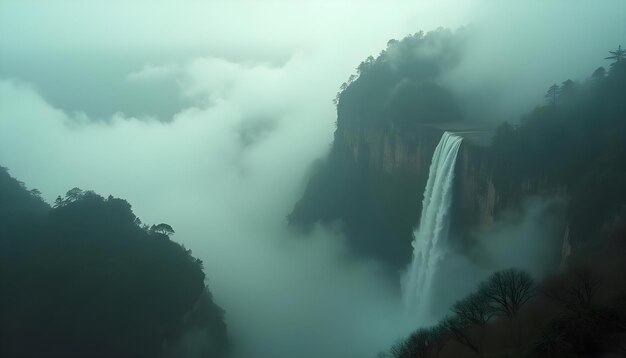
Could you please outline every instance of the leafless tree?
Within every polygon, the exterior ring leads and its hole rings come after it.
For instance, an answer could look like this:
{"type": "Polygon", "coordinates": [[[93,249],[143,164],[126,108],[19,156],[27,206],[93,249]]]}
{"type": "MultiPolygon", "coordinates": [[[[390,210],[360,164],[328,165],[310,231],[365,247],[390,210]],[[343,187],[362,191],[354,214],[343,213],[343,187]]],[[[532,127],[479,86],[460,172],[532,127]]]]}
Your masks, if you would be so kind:
{"type": "Polygon", "coordinates": [[[600,281],[594,273],[587,269],[578,269],[569,277],[567,277],[556,284],[542,288],[541,293],[545,296],[555,301],[570,311],[578,311],[590,307],[597,292],[600,281]]]}
{"type": "Polygon", "coordinates": [[[480,326],[484,326],[492,318],[495,313],[489,302],[489,298],[479,291],[476,291],[467,296],[463,299],[456,302],[452,308],[453,313],[462,320],[471,324],[475,324],[480,326]]]}
{"type": "Polygon", "coordinates": [[[442,327],[451,338],[465,346],[471,350],[479,356],[481,352],[480,349],[479,344],[472,339],[469,329],[471,325],[467,322],[455,316],[451,316],[444,318],[441,322],[442,327]]]}
{"type": "Polygon", "coordinates": [[[404,340],[398,342],[392,346],[389,352],[389,356],[396,358],[430,358],[432,353],[434,357],[438,357],[440,352],[444,345],[446,339],[444,330],[441,325],[440,325],[428,328],[421,328],[415,331],[408,337],[404,340]]]}
{"type": "Polygon", "coordinates": [[[453,338],[473,351],[479,356],[482,356],[482,350],[485,326],[491,319],[496,314],[490,304],[489,298],[484,295],[479,290],[471,294],[454,304],[452,310],[455,316],[445,319],[442,323],[446,330],[453,338]],[[472,337],[470,329],[473,326],[477,327],[479,332],[479,336],[477,340],[472,337]]]}
{"type": "Polygon", "coordinates": [[[449,338],[447,334],[444,326],[440,324],[436,325],[436,326],[429,328],[428,333],[430,337],[430,345],[434,354],[434,358],[438,358],[441,351],[445,345],[448,338],[449,338]]]}
{"type": "Polygon", "coordinates": [[[530,351],[530,356],[538,358],[546,358],[572,356],[577,356],[574,347],[568,339],[566,333],[560,331],[551,325],[549,325],[535,341],[530,351]]]}
{"type": "Polygon", "coordinates": [[[384,353],[378,354],[383,356],[384,357],[401,358],[406,356],[406,343],[404,340],[400,340],[393,345],[390,347],[388,355],[384,353]]]}
{"type": "Polygon", "coordinates": [[[427,358],[429,349],[430,339],[428,328],[420,328],[411,334],[408,338],[397,343],[391,348],[390,353],[393,358],[427,358]]]}
{"type": "Polygon", "coordinates": [[[408,354],[405,358],[427,358],[430,346],[430,341],[431,337],[427,328],[421,328],[411,334],[406,341],[408,354]]]}
{"type": "Polygon", "coordinates": [[[496,314],[512,318],[516,315],[519,310],[533,295],[533,280],[527,272],[517,269],[512,268],[494,273],[485,282],[480,285],[479,290],[482,296],[486,297],[492,310],[496,314]]]}

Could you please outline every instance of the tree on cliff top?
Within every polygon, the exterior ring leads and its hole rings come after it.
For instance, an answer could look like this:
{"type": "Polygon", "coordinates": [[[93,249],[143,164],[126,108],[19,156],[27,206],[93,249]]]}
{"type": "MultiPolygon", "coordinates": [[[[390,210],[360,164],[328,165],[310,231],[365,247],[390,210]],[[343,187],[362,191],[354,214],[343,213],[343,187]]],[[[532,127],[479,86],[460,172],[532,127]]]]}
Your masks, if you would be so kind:
{"type": "Polygon", "coordinates": [[[150,229],[153,232],[163,234],[169,237],[175,233],[174,229],[169,225],[165,223],[161,223],[157,225],[152,225],[150,229]]]}
{"type": "Polygon", "coordinates": [[[558,97],[560,93],[560,89],[558,85],[554,84],[548,89],[548,90],[545,96],[544,96],[552,106],[557,104],[558,97]]]}
{"type": "Polygon", "coordinates": [[[623,50],[621,44],[616,51],[610,51],[608,52],[612,55],[607,57],[604,59],[614,60],[614,62],[610,65],[612,66],[625,60],[626,58],[626,50],[623,50]]]}

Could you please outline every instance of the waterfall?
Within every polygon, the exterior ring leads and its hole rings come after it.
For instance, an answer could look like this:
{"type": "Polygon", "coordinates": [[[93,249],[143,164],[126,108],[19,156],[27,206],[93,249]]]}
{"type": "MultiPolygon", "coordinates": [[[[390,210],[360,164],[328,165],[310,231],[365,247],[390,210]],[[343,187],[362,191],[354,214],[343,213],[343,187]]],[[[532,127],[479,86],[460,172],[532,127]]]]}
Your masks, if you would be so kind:
{"type": "Polygon", "coordinates": [[[418,229],[414,231],[413,250],[413,259],[402,280],[403,296],[407,309],[420,317],[427,317],[429,310],[433,280],[439,265],[446,253],[450,219],[450,209],[452,202],[454,171],[457,154],[463,138],[445,131],[435,150],[429,170],[429,174],[424,193],[421,217],[418,229]]]}

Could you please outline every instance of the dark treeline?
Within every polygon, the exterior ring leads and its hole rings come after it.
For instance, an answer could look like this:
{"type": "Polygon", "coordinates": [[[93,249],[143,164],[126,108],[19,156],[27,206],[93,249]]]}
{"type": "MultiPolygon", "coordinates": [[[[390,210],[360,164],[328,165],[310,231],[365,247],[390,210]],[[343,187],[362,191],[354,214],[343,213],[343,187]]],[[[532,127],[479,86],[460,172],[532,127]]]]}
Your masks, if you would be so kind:
{"type": "Polygon", "coordinates": [[[560,86],[554,84],[546,93],[547,104],[536,108],[533,112],[523,118],[516,128],[506,123],[499,127],[493,146],[495,161],[494,185],[503,189],[523,178],[531,181],[558,184],[565,187],[571,199],[568,216],[572,246],[599,244],[603,229],[624,218],[626,214],[626,108],[626,61],[621,54],[612,64],[608,71],[601,67],[594,71],[590,78],[581,83],[566,79],[560,86]]]}
{"type": "Polygon", "coordinates": [[[104,198],[93,192],[74,188],[63,198],[58,198],[52,208],[42,200],[37,190],[27,190],[24,184],[12,178],[6,168],[0,167],[0,239],[1,291],[0,312],[1,321],[0,348],[3,357],[136,357],[179,356],[179,349],[193,350],[201,357],[216,357],[227,348],[226,330],[222,310],[214,302],[205,281],[202,262],[191,255],[191,251],[169,239],[174,230],[167,224],[149,226],[141,224],[125,200],[112,197],[104,198]],[[203,338],[192,347],[181,346],[185,335],[191,332],[203,338]]]}

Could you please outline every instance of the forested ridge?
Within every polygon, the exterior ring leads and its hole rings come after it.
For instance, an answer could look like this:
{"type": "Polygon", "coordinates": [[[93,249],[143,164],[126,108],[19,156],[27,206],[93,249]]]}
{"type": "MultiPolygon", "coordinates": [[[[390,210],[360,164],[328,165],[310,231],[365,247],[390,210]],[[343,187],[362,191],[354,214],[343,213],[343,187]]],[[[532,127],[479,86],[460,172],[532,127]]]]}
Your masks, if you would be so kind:
{"type": "Polygon", "coordinates": [[[607,57],[612,61],[608,71],[599,66],[585,81],[566,80],[560,85],[553,84],[546,93],[546,102],[521,119],[520,124],[514,127],[506,122],[499,127],[493,144],[495,185],[504,191],[509,190],[508,186],[522,178],[532,181],[541,181],[563,186],[571,198],[568,213],[572,245],[597,245],[603,230],[626,218],[626,123],[626,61],[621,47],[616,51],[609,52],[621,54],[607,57]]]}
{"type": "Polygon", "coordinates": [[[378,126],[391,123],[402,128],[409,128],[416,123],[431,123],[464,120],[464,114],[458,99],[450,89],[442,80],[442,76],[460,63],[472,28],[464,28],[453,32],[447,29],[440,29],[426,33],[419,32],[399,40],[390,40],[387,44],[387,48],[376,57],[370,56],[357,67],[355,74],[342,84],[335,100],[337,107],[337,127],[355,124],[378,126]]]}
{"type": "Polygon", "coordinates": [[[515,126],[505,123],[499,127],[492,148],[494,159],[494,179],[502,191],[511,190],[522,180],[555,183],[564,187],[570,198],[568,213],[568,244],[574,248],[561,271],[535,283],[528,273],[514,268],[497,272],[482,283],[470,294],[453,305],[448,315],[435,325],[418,329],[386,351],[379,357],[409,358],[478,356],[483,357],[585,357],[626,355],[626,284],[624,280],[626,249],[626,143],[626,55],[620,47],[608,57],[612,62],[608,71],[602,66],[583,82],[568,81],[550,86],[545,96],[546,102],[527,115],[515,126]]]}
{"type": "Polygon", "coordinates": [[[167,224],[143,225],[125,200],[110,196],[105,198],[91,191],[72,189],[62,198],[58,197],[52,208],[42,200],[38,190],[27,190],[25,185],[10,176],[7,169],[0,167],[0,259],[2,279],[0,283],[2,298],[0,307],[2,326],[0,349],[5,357],[139,357],[176,356],[183,336],[192,331],[199,332],[205,338],[195,349],[203,357],[216,357],[227,348],[226,330],[222,309],[215,304],[206,283],[202,262],[181,245],[171,240],[174,230],[167,224]]]}

